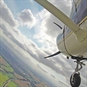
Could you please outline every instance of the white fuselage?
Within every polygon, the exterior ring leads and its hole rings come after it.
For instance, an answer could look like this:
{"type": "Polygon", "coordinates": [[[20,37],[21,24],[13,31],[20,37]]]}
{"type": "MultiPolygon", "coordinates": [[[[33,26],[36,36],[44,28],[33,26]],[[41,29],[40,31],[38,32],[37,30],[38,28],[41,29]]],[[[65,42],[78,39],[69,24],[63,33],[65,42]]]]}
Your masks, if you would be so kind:
{"type": "MultiPolygon", "coordinates": [[[[68,56],[71,55],[76,56],[80,56],[78,57],[82,56],[86,58],[87,58],[87,39],[86,37],[83,41],[79,41],[74,33],[67,27],[65,28],[65,32],[64,32],[57,37],[57,45],[59,50],[63,53],[68,56]]],[[[78,5],[77,7],[77,11],[73,10],[73,7],[72,10],[71,15],[71,19],[79,26],[80,26],[81,29],[86,30],[87,30],[87,0],[81,0],[78,5]],[[83,6],[84,3],[85,6],[83,6]]]]}

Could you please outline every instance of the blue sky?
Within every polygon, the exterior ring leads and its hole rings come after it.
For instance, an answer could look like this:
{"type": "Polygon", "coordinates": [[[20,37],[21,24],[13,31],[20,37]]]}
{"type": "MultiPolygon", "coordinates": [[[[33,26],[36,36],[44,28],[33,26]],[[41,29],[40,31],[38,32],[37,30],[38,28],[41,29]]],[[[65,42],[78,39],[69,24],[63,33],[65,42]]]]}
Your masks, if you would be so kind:
{"type": "MultiPolygon", "coordinates": [[[[17,20],[17,18],[19,13],[25,9],[30,9],[32,11],[32,15],[33,14],[37,14],[37,12],[42,10],[44,8],[42,7],[35,2],[36,1],[30,0],[25,0],[27,1],[19,0],[4,0],[4,1],[10,9],[13,14],[17,20]]],[[[37,40],[34,38],[33,37],[36,32],[34,26],[30,28],[28,26],[24,25],[23,26],[19,25],[18,29],[20,30],[22,34],[23,34],[28,38],[32,39],[35,43],[37,43],[39,47],[41,47],[41,43],[40,45],[37,40]]],[[[33,15],[33,16],[34,16],[35,15],[33,15]]]]}
{"type": "MultiPolygon", "coordinates": [[[[69,76],[73,71],[75,67],[75,66],[72,60],[67,60],[65,56],[61,54],[61,55],[58,56],[51,59],[45,60],[44,61],[44,56],[46,56],[50,54],[54,53],[59,50],[58,49],[56,45],[56,38],[61,31],[58,27],[53,24],[54,21],[62,26],[63,24],[55,17],[42,7],[39,5],[33,0],[25,0],[27,1],[21,0],[1,0],[0,7],[1,11],[0,16],[0,31],[2,31],[2,37],[5,37],[7,41],[10,45],[7,46],[11,47],[9,46],[13,46],[14,50],[16,50],[17,51],[13,51],[19,56],[23,56],[24,57],[23,60],[25,60],[27,63],[27,65],[29,61],[26,61],[26,57],[30,59],[34,64],[38,64],[42,67],[41,68],[48,72],[49,76],[50,74],[54,75],[56,73],[52,71],[51,70],[52,70],[56,71],[59,75],[64,77],[66,82],[68,86],[69,84],[69,76]],[[50,71],[49,73],[49,69],[46,67],[50,67],[50,71]],[[18,54],[20,53],[21,55],[18,54]],[[20,50],[21,49],[23,50],[20,50]]],[[[71,14],[70,13],[71,5],[71,0],[48,0],[67,15],[71,14]]],[[[82,76],[83,82],[84,83],[85,83],[85,79],[86,79],[84,75],[82,76]]],[[[84,68],[83,72],[87,73],[84,68]]],[[[60,76],[60,80],[62,79],[60,76]]]]}

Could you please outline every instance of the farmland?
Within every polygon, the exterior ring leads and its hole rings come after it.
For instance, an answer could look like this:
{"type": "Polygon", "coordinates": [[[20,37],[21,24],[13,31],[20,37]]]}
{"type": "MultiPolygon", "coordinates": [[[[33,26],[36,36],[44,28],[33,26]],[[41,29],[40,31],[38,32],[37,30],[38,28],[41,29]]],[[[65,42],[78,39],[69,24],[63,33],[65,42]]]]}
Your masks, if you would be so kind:
{"type": "MultiPolygon", "coordinates": [[[[15,69],[15,66],[10,67],[12,66],[10,65],[11,63],[5,60],[4,57],[0,56],[0,87],[48,87],[47,84],[46,84],[43,82],[39,80],[40,79],[35,76],[34,75],[31,71],[28,71],[29,74],[28,75],[24,75],[24,73],[21,68],[17,67],[17,69],[15,69]]],[[[27,69],[24,70],[27,71],[27,69]]]]}

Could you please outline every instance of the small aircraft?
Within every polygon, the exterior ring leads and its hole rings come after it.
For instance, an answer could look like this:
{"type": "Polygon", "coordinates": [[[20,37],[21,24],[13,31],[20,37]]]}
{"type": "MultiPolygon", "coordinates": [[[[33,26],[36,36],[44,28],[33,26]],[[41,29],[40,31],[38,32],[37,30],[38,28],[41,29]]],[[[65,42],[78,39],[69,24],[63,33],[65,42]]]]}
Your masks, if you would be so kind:
{"type": "Polygon", "coordinates": [[[80,83],[81,83],[81,79],[79,71],[82,69],[83,65],[86,65],[82,62],[86,60],[87,60],[87,0],[73,0],[71,13],[70,18],[66,16],[66,15],[53,5],[49,2],[46,0],[34,0],[48,10],[50,12],[62,22],[66,25],[64,27],[63,29],[61,26],[54,22],[54,24],[55,24],[64,31],[57,37],[57,44],[59,51],[49,56],[48,56],[44,58],[48,58],[59,54],[62,53],[67,56],[68,60],[69,58],[77,60],[75,62],[77,63],[76,68],[74,72],[71,76],[70,79],[70,83],[72,87],[79,87],[80,83]]]}

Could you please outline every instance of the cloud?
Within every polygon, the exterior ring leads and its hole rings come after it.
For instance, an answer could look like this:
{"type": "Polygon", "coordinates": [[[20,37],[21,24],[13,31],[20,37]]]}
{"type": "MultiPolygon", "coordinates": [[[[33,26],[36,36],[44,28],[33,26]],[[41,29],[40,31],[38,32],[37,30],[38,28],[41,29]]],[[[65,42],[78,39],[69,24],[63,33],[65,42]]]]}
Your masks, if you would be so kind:
{"type": "MultiPolygon", "coordinates": [[[[43,44],[42,49],[46,49],[48,52],[53,53],[51,52],[56,52],[57,51],[56,40],[57,37],[61,32],[62,34],[62,30],[58,27],[52,23],[54,22],[58,23],[63,29],[64,25],[59,19],[58,19],[54,16],[48,11],[46,9],[42,9],[36,16],[38,20],[39,21],[37,26],[36,27],[37,32],[35,36],[34,34],[34,38],[36,38],[39,42],[43,44]]],[[[70,11],[70,7],[71,5],[70,1],[66,0],[61,0],[63,1],[59,0],[48,0],[67,15],[69,15],[70,11]]]]}
{"type": "Polygon", "coordinates": [[[9,25],[13,27],[17,27],[18,25],[17,19],[16,21],[11,11],[4,2],[3,0],[1,1],[0,2],[0,18],[1,18],[6,21],[9,25]]]}
{"type": "MultiPolygon", "coordinates": [[[[62,29],[64,27],[60,20],[55,17],[51,14],[52,15],[48,15],[50,16],[45,20],[45,25],[43,26],[46,26],[47,30],[45,31],[46,33],[47,34],[54,38],[58,36],[57,35],[62,31],[58,28],[60,27],[58,27],[52,23],[54,22],[58,23],[61,27],[62,25],[62,29]]],[[[64,13],[67,15],[71,14],[70,13],[70,7],[71,9],[70,5],[71,7],[70,1],[66,0],[53,0],[55,1],[51,4],[53,4],[64,13]]],[[[44,15],[44,14],[43,13],[43,15],[44,15]]]]}
{"type": "Polygon", "coordinates": [[[72,7],[72,1],[70,0],[56,0],[58,1],[54,0],[53,4],[65,14],[68,16],[70,15],[71,5],[72,7]]]}
{"type": "MultiPolygon", "coordinates": [[[[61,21],[59,20],[47,11],[48,10],[42,9],[39,13],[38,11],[37,17],[39,21],[38,28],[37,26],[37,31],[38,31],[34,37],[35,38],[41,43],[43,43],[43,44],[41,48],[41,50],[42,50],[48,55],[49,55],[57,51],[56,43],[55,40],[58,34],[62,32],[58,27],[53,24],[53,22],[55,22],[62,26],[62,27],[64,26],[63,23],[59,22],[61,21]]],[[[67,60],[66,57],[61,54],[61,55],[58,56],[53,58],[52,60],[51,58],[47,60],[51,62],[47,64],[46,61],[44,62],[43,58],[42,60],[40,60],[41,63],[42,61],[43,60],[44,64],[45,64],[53,69],[57,72],[60,73],[66,77],[68,77],[67,80],[68,84],[69,82],[69,74],[70,76],[72,72],[73,73],[74,68],[75,70],[75,65],[77,64],[74,64],[73,60],[67,60]]],[[[71,1],[67,0],[48,0],[53,4],[68,16],[70,15],[71,5],[71,1]]],[[[85,78],[81,80],[85,81],[87,79],[85,78]]],[[[82,85],[86,83],[84,81],[82,85]]],[[[82,75],[82,77],[86,77],[84,76],[82,75]]],[[[85,70],[84,72],[86,72],[85,70]]]]}
{"type": "Polygon", "coordinates": [[[19,18],[22,24],[22,25],[26,25],[31,28],[32,27],[35,25],[36,21],[36,20],[30,9],[25,9],[19,14],[19,18]]]}
{"type": "MultiPolygon", "coordinates": [[[[71,60],[67,60],[62,54],[51,59],[52,58],[48,59],[50,60],[44,59],[44,55],[45,57],[48,53],[49,55],[49,49],[47,54],[46,50],[44,51],[39,48],[38,47],[32,40],[28,39],[23,35],[16,29],[17,30],[12,29],[10,30],[11,27],[4,22],[4,25],[1,25],[0,28],[4,31],[4,35],[5,34],[7,38],[11,39],[13,43],[14,42],[17,46],[18,47],[14,46],[14,44],[12,45],[14,49],[16,49],[18,53],[19,50],[20,55],[24,55],[22,56],[26,55],[24,52],[24,51],[28,53],[27,54],[31,55],[33,59],[37,60],[38,61],[42,64],[42,63],[47,66],[51,68],[51,69],[57,71],[55,72],[59,73],[67,79],[67,82],[65,83],[69,83],[69,75],[71,75],[71,74],[73,71],[75,67],[75,65],[73,61],[71,60]],[[19,49],[20,47],[23,51],[23,54],[21,54],[21,50],[19,49]],[[9,27],[4,27],[7,26],[9,27]],[[71,71],[72,69],[72,72],[71,71]]],[[[81,73],[82,77],[83,82],[84,81],[83,83],[85,84],[85,83],[86,77],[85,79],[86,75],[87,74],[82,74],[87,72],[86,71],[87,67],[86,66],[84,70],[84,67],[81,73]]],[[[50,72],[46,70],[48,73],[50,72]]],[[[34,61],[33,62],[34,64],[34,61]]]]}
{"type": "MultiPolygon", "coordinates": [[[[15,43],[24,50],[26,51],[33,56],[36,56],[38,59],[38,53],[37,55],[38,48],[36,44],[31,40],[27,38],[25,37],[27,36],[25,36],[17,29],[12,28],[9,24],[8,26],[8,23],[5,21],[0,19],[1,22],[2,20],[2,24],[0,24],[0,27],[3,31],[5,35],[15,43]],[[31,50],[32,50],[32,51],[31,52],[31,50]]],[[[40,50],[39,49],[39,51],[40,51],[40,50]]]]}
{"type": "MultiPolygon", "coordinates": [[[[46,10],[44,9],[36,15],[35,16],[39,21],[37,27],[35,25],[36,29],[36,35],[34,35],[34,39],[35,37],[41,44],[42,42],[42,47],[40,48],[31,40],[27,38],[25,37],[27,36],[22,35],[20,31],[18,29],[14,29],[11,27],[13,27],[11,23],[8,23],[3,17],[5,16],[1,17],[3,18],[2,23],[0,26],[0,29],[2,29],[5,35],[16,44],[17,44],[17,47],[13,46],[14,49],[19,50],[16,52],[20,51],[19,48],[23,49],[23,52],[24,53],[19,56],[23,55],[26,55],[24,52],[24,50],[28,54],[32,56],[32,58],[49,67],[53,70],[54,70],[58,73],[59,73],[64,76],[67,80],[67,83],[69,83],[69,76],[71,73],[72,70],[72,73],[75,67],[75,65],[72,60],[66,60],[66,57],[62,55],[62,54],[51,59],[52,58],[48,59],[44,59],[44,56],[51,54],[57,51],[56,43],[55,39],[56,37],[61,31],[57,26],[53,25],[52,21],[53,23],[54,21],[61,25],[63,24],[46,10]],[[45,11],[45,15],[44,13],[45,11]]],[[[33,17],[34,17],[32,13],[29,9],[27,9],[23,10],[20,14],[21,16],[20,18],[21,22],[28,26],[32,26],[27,24],[33,23],[33,17]],[[27,18],[26,20],[27,16],[29,16],[28,19],[27,18]],[[25,16],[26,14],[26,18],[24,18],[25,16]]],[[[61,8],[61,7],[64,3],[66,1],[59,3],[61,2],[56,2],[56,0],[54,2],[54,3],[61,8]],[[62,4],[62,5],[59,4],[63,3],[62,4]]],[[[84,81],[86,80],[86,75],[83,75],[83,74],[87,72],[86,71],[87,67],[86,67],[83,72],[82,71],[82,77],[84,81]]],[[[14,19],[14,15],[13,18],[7,15],[8,19],[11,18],[11,20],[14,19]]],[[[65,7],[66,5],[70,6],[66,3],[65,7]]],[[[63,6],[62,9],[64,9],[63,6]]],[[[66,7],[67,9],[69,8],[67,7],[66,7]]],[[[13,15],[12,12],[11,14],[13,15]]],[[[1,18],[0,20],[1,22],[1,18]]],[[[85,82],[83,83],[85,84],[85,82]]]]}

